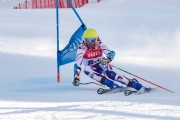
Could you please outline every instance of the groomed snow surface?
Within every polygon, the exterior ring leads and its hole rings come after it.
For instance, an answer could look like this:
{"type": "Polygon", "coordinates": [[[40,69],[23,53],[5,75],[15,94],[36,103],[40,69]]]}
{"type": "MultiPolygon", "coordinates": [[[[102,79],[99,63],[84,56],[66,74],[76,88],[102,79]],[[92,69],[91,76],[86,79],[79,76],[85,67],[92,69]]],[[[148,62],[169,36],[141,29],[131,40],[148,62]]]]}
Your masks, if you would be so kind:
{"type": "MultiPolygon", "coordinates": [[[[77,9],[87,27],[95,28],[98,32],[100,37],[108,47],[116,52],[116,57],[112,64],[162,86],[175,92],[171,93],[160,88],[151,93],[142,95],[134,95],[126,97],[121,93],[101,95],[96,94],[96,90],[100,87],[92,84],[76,87],[72,85],[73,77],[73,63],[61,67],[61,83],[57,85],[56,78],[56,23],[55,9],[31,10],[15,10],[8,7],[1,7],[6,9],[1,9],[0,16],[0,78],[0,120],[77,120],[81,119],[94,120],[108,120],[112,119],[117,120],[121,119],[126,120],[180,120],[180,61],[180,7],[180,0],[145,0],[103,0],[98,4],[92,4],[86,5],[82,8],[77,9]]],[[[80,23],[71,9],[60,9],[60,48],[63,49],[74,32],[79,27],[80,23]]],[[[81,82],[88,82],[93,81],[82,72],[81,77],[81,82]]],[[[132,78],[134,77],[113,68],[117,73],[132,78]]],[[[150,87],[154,86],[141,80],[138,80],[145,86],[150,87]]]]}

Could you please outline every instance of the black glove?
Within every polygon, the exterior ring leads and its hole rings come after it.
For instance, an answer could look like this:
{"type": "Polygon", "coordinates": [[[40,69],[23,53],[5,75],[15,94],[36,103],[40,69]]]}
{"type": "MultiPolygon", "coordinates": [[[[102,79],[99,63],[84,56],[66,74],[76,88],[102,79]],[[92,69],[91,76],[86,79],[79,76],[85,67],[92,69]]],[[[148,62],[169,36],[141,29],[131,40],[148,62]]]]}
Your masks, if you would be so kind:
{"type": "Polygon", "coordinates": [[[110,60],[106,58],[100,58],[98,61],[100,64],[105,65],[110,62],[110,60]]]}
{"type": "Polygon", "coordinates": [[[71,83],[75,86],[79,86],[80,85],[80,81],[79,77],[75,76],[77,77],[74,77],[74,81],[71,83]]]}

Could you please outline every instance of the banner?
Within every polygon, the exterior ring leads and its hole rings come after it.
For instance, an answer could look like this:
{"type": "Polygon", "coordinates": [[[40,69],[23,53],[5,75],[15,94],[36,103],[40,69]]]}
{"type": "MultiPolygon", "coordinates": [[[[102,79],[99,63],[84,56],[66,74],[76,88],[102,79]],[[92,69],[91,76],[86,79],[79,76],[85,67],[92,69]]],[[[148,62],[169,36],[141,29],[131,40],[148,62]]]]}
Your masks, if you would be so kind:
{"type": "Polygon", "coordinates": [[[82,24],[76,31],[72,36],[68,44],[63,50],[59,51],[58,51],[57,55],[58,53],[57,58],[58,56],[58,62],[59,66],[61,66],[69,63],[75,61],[76,57],[76,55],[78,47],[82,42],[82,36],[84,32],[86,29],[86,27],[82,24]]]}

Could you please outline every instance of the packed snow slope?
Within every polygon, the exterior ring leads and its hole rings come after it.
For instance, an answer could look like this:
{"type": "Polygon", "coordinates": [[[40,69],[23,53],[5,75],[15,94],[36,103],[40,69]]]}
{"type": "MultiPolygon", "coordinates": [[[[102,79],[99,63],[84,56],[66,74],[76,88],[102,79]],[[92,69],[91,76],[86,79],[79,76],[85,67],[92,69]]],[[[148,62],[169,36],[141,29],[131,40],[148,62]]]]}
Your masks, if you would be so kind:
{"type": "MultiPolygon", "coordinates": [[[[0,74],[0,119],[5,120],[34,120],[38,119],[51,120],[60,119],[64,120],[69,119],[84,119],[93,120],[125,119],[129,120],[134,119],[152,120],[157,119],[167,120],[180,119],[180,61],[180,7],[180,0],[158,0],[154,1],[134,0],[103,0],[98,4],[91,4],[77,10],[87,27],[95,28],[98,32],[100,37],[108,47],[117,52],[115,58],[112,64],[125,70],[171,90],[175,92],[173,94],[162,89],[158,88],[152,93],[141,95],[135,95],[126,97],[121,93],[102,95],[96,94],[96,90],[100,87],[95,85],[89,85],[76,87],[72,85],[73,77],[73,63],[61,67],[61,83],[57,85],[56,78],[56,22],[54,9],[28,10],[1,9],[0,16],[0,74]]],[[[80,25],[80,23],[71,9],[60,9],[60,48],[63,49],[68,42],[71,36],[80,25]]],[[[94,81],[84,75],[82,70],[81,78],[81,82],[94,81]]],[[[133,77],[118,70],[114,69],[118,74],[133,78],[133,77]]],[[[140,80],[138,81],[149,88],[155,86],[140,80]]]]}

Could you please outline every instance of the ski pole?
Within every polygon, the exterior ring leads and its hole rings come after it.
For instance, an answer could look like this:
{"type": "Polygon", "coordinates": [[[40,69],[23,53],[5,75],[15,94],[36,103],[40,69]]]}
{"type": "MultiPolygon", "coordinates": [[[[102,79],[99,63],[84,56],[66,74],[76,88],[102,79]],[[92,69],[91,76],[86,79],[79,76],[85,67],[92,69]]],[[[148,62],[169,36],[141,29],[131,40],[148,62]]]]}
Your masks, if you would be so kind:
{"type": "Polygon", "coordinates": [[[109,65],[124,72],[129,74],[142,80],[149,83],[154,85],[169,92],[174,93],[174,92],[168,89],[154,83],[147,80],[136,75],[126,71],[113,65],[109,64],[107,65],[109,65]]]}
{"type": "Polygon", "coordinates": [[[84,85],[93,84],[100,86],[103,86],[101,84],[94,82],[88,82],[86,83],[80,83],[80,85],[84,85]]]}

